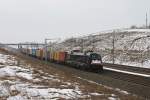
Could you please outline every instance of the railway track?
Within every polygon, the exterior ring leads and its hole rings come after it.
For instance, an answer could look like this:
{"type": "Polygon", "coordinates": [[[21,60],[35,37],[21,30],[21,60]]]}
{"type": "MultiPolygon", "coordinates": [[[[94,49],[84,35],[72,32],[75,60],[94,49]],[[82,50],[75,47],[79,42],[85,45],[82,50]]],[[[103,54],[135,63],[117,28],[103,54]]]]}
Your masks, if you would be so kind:
{"type": "Polygon", "coordinates": [[[130,82],[136,84],[142,85],[146,87],[150,87],[150,83],[149,85],[150,81],[150,77],[139,76],[130,74],[123,73],[121,72],[116,72],[108,70],[105,70],[105,75],[110,76],[110,74],[112,78],[113,77],[115,79],[120,79],[121,80],[130,82]]]}
{"type": "Polygon", "coordinates": [[[103,67],[104,66],[108,68],[112,68],[125,71],[134,72],[144,74],[149,74],[150,76],[150,69],[148,68],[137,67],[124,65],[114,64],[107,63],[103,63],[103,67]]]}
{"type": "Polygon", "coordinates": [[[68,67],[64,65],[52,64],[49,65],[60,68],[65,71],[68,71],[72,73],[73,71],[73,73],[76,77],[80,77],[80,78],[89,80],[90,81],[96,82],[96,83],[104,85],[115,88],[118,88],[122,90],[129,91],[127,92],[131,93],[141,96],[145,98],[149,98],[150,100],[150,78],[141,76],[137,76],[135,75],[129,74],[118,72],[107,70],[104,69],[104,72],[100,73],[96,73],[83,71],[68,67]]]}
{"type": "Polygon", "coordinates": [[[68,72],[72,74],[76,77],[78,77],[84,80],[84,79],[87,80],[95,82],[99,84],[104,85],[110,87],[112,87],[116,89],[120,89],[126,91],[130,93],[137,94],[135,95],[141,96],[147,99],[147,98],[150,99],[150,78],[148,77],[138,76],[130,74],[123,73],[114,71],[106,70],[104,68],[104,72],[97,73],[84,71],[78,69],[72,68],[68,67],[70,66],[56,64],[52,63],[46,63],[49,64],[51,66],[52,66],[59,69],[59,70],[63,70],[64,72],[68,72]]]}

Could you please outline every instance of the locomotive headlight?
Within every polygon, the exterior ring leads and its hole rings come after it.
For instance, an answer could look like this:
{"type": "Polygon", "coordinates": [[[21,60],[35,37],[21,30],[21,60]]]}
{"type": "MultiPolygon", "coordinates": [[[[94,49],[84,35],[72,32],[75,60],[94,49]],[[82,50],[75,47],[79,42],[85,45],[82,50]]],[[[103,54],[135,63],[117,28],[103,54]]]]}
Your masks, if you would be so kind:
{"type": "Polygon", "coordinates": [[[101,62],[101,60],[92,60],[91,64],[100,64],[101,62]]]}

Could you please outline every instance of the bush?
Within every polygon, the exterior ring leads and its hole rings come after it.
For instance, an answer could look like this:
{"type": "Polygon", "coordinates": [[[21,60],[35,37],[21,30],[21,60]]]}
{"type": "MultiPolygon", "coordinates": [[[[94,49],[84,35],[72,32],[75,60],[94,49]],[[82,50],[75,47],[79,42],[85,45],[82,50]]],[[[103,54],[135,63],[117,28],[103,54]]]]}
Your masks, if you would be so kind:
{"type": "Polygon", "coordinates": [[[129,28],[133,29],[137,29],[137,26],[135,25],[133,25],[129,28]]]}

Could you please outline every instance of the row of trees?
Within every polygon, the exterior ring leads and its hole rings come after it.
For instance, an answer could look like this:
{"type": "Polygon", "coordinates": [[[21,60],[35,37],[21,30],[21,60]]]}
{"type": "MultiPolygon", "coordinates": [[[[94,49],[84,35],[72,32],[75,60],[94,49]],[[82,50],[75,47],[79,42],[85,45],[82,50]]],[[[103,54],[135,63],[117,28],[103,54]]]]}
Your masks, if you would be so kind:
{"type": "Polygon", "coordinates": [[[150,25],[148,26],[144,26],[146,25],[140,26],[133,25],[129,28],[134,29],[150,29],[150,25]]]}

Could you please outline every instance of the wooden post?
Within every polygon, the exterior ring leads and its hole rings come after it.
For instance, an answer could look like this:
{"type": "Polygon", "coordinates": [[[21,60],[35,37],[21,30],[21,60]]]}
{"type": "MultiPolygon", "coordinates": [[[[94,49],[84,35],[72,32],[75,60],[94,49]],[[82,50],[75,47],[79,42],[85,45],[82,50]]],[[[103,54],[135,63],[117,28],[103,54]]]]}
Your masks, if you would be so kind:
{"type": "Polygon", "coordinates": [[[112,51],[113,61],[113,65],[115,62],[115,30],[113,33],[113,38],[112,43],[113,47],[112,51]]]}

